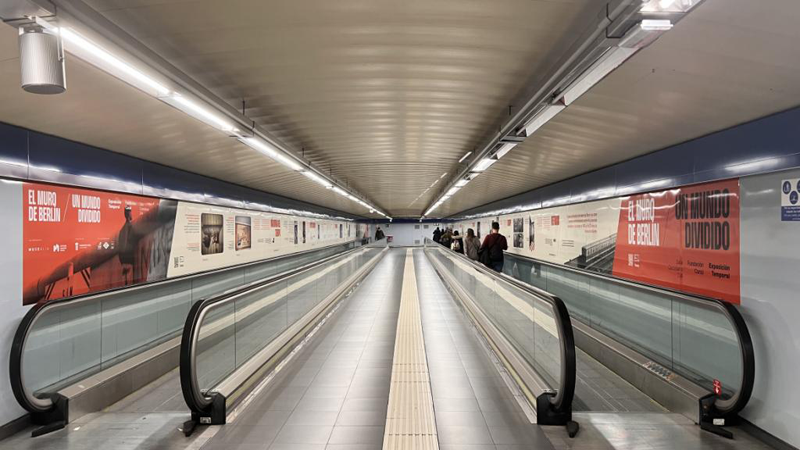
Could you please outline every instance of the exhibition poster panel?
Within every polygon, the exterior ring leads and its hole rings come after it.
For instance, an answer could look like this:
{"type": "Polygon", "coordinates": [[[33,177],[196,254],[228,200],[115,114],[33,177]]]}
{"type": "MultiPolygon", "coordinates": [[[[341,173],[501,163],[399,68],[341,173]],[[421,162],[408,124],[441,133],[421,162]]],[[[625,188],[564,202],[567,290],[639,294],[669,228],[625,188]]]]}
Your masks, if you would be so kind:
{"type": "MultiPolygon", "coordinates": [[[[739,304],[739,199],[738,180],[723,181],[631,196],[557,207],[546,208],[499,217],[501,232],[508,238],[509,252],[537,259],[687,292],[721,299],[739,304]]],[[[462,226],[489,229],[492,218],[462,222],[462,226]]]]}
{"type": "Polygon", "coordinates": [[[228,267],[350,240],[351,224],[245,210],[94,190],[34,183],[23,183],[23,304],[30,304],[228,267]]]}
{"type": "Polygon", "coordinates": [[[614,275],[706,296],[718,298],[738,304],[740,300],[740,280],[739,191],[738,180],[728,180],[654,193],[642,194],[623,199],[620,214],[616,255],[614,261],[614,275]]]}
{"type": "Polygon", "coordinates": [[[140,196],[34,183],[23,183],[23,305],[166,278],[176,207],[175,201],[140,196]]]}

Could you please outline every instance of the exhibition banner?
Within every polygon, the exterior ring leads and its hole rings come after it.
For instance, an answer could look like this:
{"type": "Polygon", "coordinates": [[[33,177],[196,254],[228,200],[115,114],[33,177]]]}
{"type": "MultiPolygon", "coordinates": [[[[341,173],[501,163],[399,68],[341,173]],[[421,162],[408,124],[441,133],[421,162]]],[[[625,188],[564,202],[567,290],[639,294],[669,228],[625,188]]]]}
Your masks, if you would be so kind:
{"type": "Polygon", "coordinates": [[[740,303],[739,230],[739,199],[738,180],[730,180],[653,193],[635,195],[623,200],[621,204],[613,269],[613,275],[705,296],[719,298],[736,304],[740,303]]]}
{"type": "Polygon", "coordinates": [[[23,305],[93,292],[165,278],[177,202],[147,197],[60,186],[23,182],[23,305]]]}
{"type": "Polygon", "coordinates": [[[738,304],[740,300],[739,235],[739,199],[738,180],[722,181],[630,196],[535,210],[507,215],[460,222],[453,226],[462,234],[471,227],[482,240],[494,220],[501,224],[501,231],[508,239],[510,253],[695,294],[717,298],[738,304]]]}
{"type": "Polygon", "coordinates": [[[78,188],[35,183],[23,183],[23,304],[29,304],[213,270],[353,240],[350,223],[301,217],[78,188]]]}

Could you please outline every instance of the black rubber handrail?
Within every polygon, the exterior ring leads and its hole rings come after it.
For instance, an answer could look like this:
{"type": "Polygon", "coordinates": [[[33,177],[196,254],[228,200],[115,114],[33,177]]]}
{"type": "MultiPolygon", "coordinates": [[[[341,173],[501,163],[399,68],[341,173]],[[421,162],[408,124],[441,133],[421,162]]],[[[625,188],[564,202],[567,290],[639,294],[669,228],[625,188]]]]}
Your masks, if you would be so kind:
{"type": "Polygon", "coordinates": [[[80,302],[97,301],[117,293],[137,291],[155,286],[163,286],[181,281],[203,277],[208,275],[228,272],[247,267],[264,264],[324,251],[340,247],[347,251],[356,241],[331,245],[327,246],[236,265],[223,268],[194,273],[168,279],[142,283],[134,286],[119,287],[98,292],[93,292],[70,297],[56,299],[43,303],[38,303],[32,306],[25,315],[16,329],[9,358],[9,374],[12,391],[17,401],[24,409],[33,414],[46,414],[55,408],[54,401],[48,396],[41,398],[35,396],[25,386],[22,368],[25,347],[31,329],[41,315],[46,311],[55,307],[61,307],[80,302]]]}
{"type": "Polygon", "coordinates": [[[497,272],[476,261],[470,259],[460,253],[456,252],[425,237],[426,246],[446,251],[470,265],[476,270],[486,275],[503,281],[550,304],[553,309],[558,331],[563,364],[561,364],[560,386],[555,396],[550,399],[554,413],[566,413],[571,412],[577,378],[576,373],[576,358],[574,334],[568,310],[565,303],[559,297],[541,289],[527,284],[513,278],[503,273],[497,272]]]}
{"type": "Polygon", "coordinates": [[[187,405],[192,413],[193,417],[209,414],[213,404],[213,396],[208,396],[198,387],[194,355],[196,350],[199,322],[204,310],[213,306],[244,294],[251,291],[264,288],[304,272],[311,270],[332,260],[342,258],[350,254],[371,247],[361,246],[308,264],[285,272],[257,283],[246,286],[240,289],[196,302],[191,308],[187,316],[183,330],[180,349],[180,357],[179,368],[182,394],[187,405]]]}
{"type": "Polygon", "coordinates": [[[749,330],[742,314],[733,304],[716,298],[690,294],[677,290],[606,275],[600,273],[541,260],[522,255],[505,252],[506,256],[566,271],[607,281],[618,285],[661,294],[667,294],[676,300],[716,308],[729,320],[736,334],[739,345],[742,365],[742,380],[739,388],[732,397],[726,400],[719,397],[715,398],[714,405],[716,412],[716,416],[724,418],[733,418],[745,407],[751,398],[755,380],[755,361],[753,344],[749,330]]]}

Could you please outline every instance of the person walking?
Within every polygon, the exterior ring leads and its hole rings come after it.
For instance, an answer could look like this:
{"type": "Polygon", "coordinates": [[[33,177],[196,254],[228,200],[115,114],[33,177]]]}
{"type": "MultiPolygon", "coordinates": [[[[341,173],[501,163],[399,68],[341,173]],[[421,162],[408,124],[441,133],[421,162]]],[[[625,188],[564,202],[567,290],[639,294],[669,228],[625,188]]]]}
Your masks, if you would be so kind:
{"type": "Polygon", "coordinates": [[[442,232],[438,226],[437,226],[433,233],[433,241],[437,243],[439,243],[441,238],[442,232]]]}
{"type": "Polygon", "coordinates": [[[456,229],[453,233],[452,240],[451,249],[457,253],[464,254],[463,238],[456,229]]]}
{"type": "Polygon", "coordinates": [[[465,255],[470,259],[477,261],[478,259],[478,251],[481,245],[480,239],[476,237],[473,229],[468,227],[467,233],[463,241],[463,247],[465,255]]]}
{"type": "Polygon", "coordinates": [[[380,226],[377,226],[376,232],[375,235],[375,241],[379,241],[385,238],[385,235],[380,226]]]}
{"type": "Polygon", "coordinates": [[[450,229],[446,228],[443,232],[442,236],[440,238],[440,244],[446,247],[446,248],[450,248],[450,247],[452,243],[452,233],[450,229]]]}
{"type": "Polygon", "coordinates": [[[479,255],[480,261],[490,268],[498,272],[502,272],[504,261],[503,251],[508,250],[507,240],[499,231],[500,226],[498,222],[492,222],[490,234],[485,237],[484,241],[479,250],[479,255]]]}

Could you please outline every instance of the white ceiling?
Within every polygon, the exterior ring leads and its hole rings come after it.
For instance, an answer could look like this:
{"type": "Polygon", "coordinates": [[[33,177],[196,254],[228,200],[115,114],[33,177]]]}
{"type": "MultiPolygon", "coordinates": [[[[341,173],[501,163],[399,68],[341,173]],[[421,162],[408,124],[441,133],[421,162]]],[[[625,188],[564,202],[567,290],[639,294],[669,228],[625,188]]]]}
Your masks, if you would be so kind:
{"type": "MultiPolygon", "coordinates": [[[[401,2],[382,0],[230,1],[87,0],[94,8],[233,106],[247,100],[246,114],[324,170],[350,185],[392,216],[419,216],[434,199],[445,180],[414,202],[444,172],[454,175],[460,156],[485,142],[505,117],[507,109],[562,54],[596,13],[597,0],[420,0],[401,2]]],[[[436,211],[446,215],[512,195],[800,104],[799,1],[708,0],[648,49],[639,54],[436,211]]],[[[0,120],[286,196],[358,214],[367,211],[161,103],[74,59],[68,60],[68,93],[51,98],[26,94],[20,89],[16,30],[0,26],[0,120]]]]}

